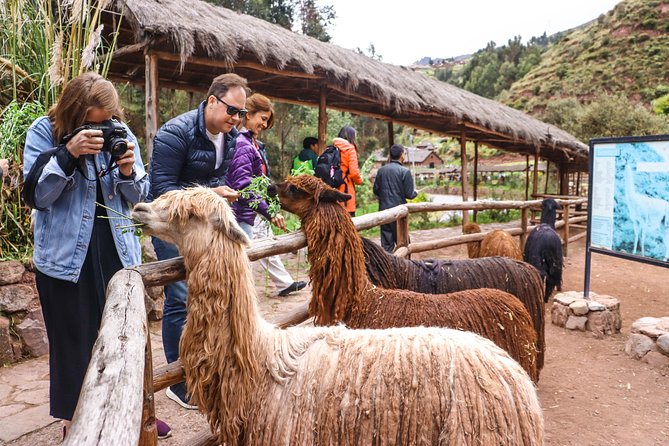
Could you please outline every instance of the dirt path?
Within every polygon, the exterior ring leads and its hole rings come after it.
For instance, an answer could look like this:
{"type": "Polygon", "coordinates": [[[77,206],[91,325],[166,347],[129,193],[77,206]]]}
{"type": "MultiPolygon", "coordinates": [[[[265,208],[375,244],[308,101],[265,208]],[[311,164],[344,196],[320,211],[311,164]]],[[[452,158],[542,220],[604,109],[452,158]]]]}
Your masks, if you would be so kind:
{"type": "MultiPolygon", "coordinates": [[[[607,294],[620,298],[623,321],[622,335],[597,340],[588,333],[570,332],[552,325],[548,310],[546,331],[547,355],[538,390],[545,416],[546,446],[642,445],[647,446],[669,445],[669,370],[654,368],[626,356],[623,350],[630,326],[636,319],[646,316],[669,316],[669,270],[596,254],[593,258],[591,290],[600,294],[607,294]]],[[[171,425],[174,433],[172,438],[159,442],[161,446],[180,445],[206,426],[203,416],[194,411],[186,411],[166,399],[162,391],[156,398],[157,414],[171,425]]],[[[267,318],[308,298],[309,289],[284,299],[269,297],[274,291],[271,284],[267,286],[261,273],[257,273],[256,283],[261,293],[261,307],[267,318]]],[[[570,246],[563,290],[583,290],[584,239],[570,246]]],[[[53,425],[8,444],[15,446],[29,446],[57,443],[61,435],[58,425],[53,425]]],[[[414,241],[431,239],[456,232],[450,228],[412,233],[414,241]]],[[[160,341],[160,329],[158,323],[151,328],[155,359],[159,364],[164,362],[160,341]]],[[[423,257],[466,257],[465,247],[452,247],[423,257]]],[[[292,274],[295,270],[296,256],[288,255],[286,261],[292,274]]],[[[303,279],[306,270],[302,267],[300,274],[303,279]]]]}

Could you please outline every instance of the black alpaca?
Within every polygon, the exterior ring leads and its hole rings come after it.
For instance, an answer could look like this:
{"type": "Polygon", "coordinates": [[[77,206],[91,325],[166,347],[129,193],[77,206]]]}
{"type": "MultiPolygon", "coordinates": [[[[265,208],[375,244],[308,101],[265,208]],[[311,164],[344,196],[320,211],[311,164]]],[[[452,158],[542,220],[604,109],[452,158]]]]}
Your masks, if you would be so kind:
{"type": "Polygon", "coordinates": [[[555,230],[556,210],[562,207],[553,199],[548,198],[543,200],[542,205],[542,209],[541,224],[534,229],[529,235],[526,241],[524,252],[524,260],[534,266],[539,272],[543,280],[545,280],[545,288],[544,301],[547,302],[553,291],[556,288],[561,291],[562,283],[563,255],[561,239],[555,230]]]}

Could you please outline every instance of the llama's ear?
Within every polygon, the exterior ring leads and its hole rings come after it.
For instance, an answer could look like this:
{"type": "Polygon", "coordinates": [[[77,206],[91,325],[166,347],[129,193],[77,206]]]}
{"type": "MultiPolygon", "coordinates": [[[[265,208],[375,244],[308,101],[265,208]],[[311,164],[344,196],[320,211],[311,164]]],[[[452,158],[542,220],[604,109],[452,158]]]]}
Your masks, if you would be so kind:
{"type": "Polygon", "coordinates": [[[327,188],[320,191],[319,196],[319,201],[328,202],[345,202],[351,199],[352,197],[351,195],[343,193],[337,190],[331,188],[327,188]]]}
{"type": "Polygon", "coordinates": [[[246,247],[250,247],[250,240],[247,234],[243,231],[239,225],[235,223],[232,223],[228,225],[227,231],[227,235],[230,239],[243,245],[246,247]]]}
{"type": "Polygon", "coordinates": [[[227,237],[233,241],[237,242],[246,246],[250,246],[250,241],[248,236],[241,228],[236,222],[231,222],[225,223],[222,218],[218,217],[213,217],[211,221],[214,227],[218,230],[224,233],[226,237],[227,237]]]}

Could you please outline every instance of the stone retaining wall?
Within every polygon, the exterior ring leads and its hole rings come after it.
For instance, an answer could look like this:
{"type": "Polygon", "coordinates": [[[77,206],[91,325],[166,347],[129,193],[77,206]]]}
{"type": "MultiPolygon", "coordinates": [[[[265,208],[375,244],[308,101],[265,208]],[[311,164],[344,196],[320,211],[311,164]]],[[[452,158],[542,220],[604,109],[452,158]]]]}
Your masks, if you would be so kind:
{"type": "Polygon", "coordinates": [[[618,300],[610,296],[597,294],[590,292],[588,301],[584,298],[582,292],[569,291],[555,295],[551,312],[552,324],[572,330],[589,331],[596,337],[620,333],[621,326],[620,305],[618,300]]]}
{"type": "Polygon", "coordinates": [[[36,290],[33,272],[26,269],[24,265],[16,261],[0,262],[0,365],[15,362],[25,357],[36,357],[48,353],[48,342],[40,305],[36,290]]]}
{"type": "Polygon", "coordinates": [[[631,333],[625,347],[625,351],[631,358],[640,360],[653,366],[669,366],[669,317],[663,317],[659,318],[651,317],[645,317],[633,322],[631,329],[631,333]]]}

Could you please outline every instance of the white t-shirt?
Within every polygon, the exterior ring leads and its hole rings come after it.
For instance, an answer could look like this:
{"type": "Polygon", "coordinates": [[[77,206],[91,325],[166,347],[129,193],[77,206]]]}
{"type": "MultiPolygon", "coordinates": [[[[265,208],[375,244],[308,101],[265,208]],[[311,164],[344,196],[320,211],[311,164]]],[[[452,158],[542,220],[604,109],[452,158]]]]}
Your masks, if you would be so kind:
{"type": "Polygon", "coordinates": [[[218,169],[221,165],[223,161],[224,153],[223,140],[224,142],[224,134],[225,133],[221,132],[217,134],[213,134],[206,129],[206,133],[209,139],[211,140],[215,147],[216,153],[216,160],[215,169],[218,169]]]}

